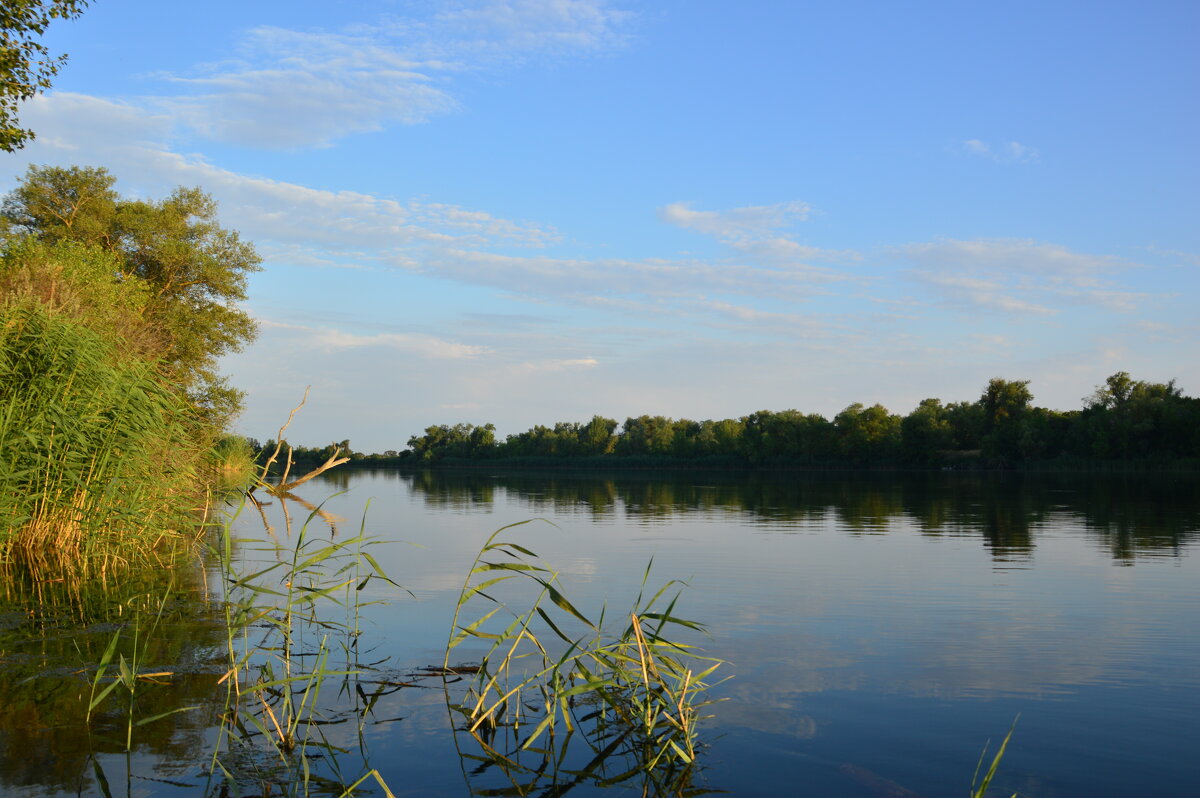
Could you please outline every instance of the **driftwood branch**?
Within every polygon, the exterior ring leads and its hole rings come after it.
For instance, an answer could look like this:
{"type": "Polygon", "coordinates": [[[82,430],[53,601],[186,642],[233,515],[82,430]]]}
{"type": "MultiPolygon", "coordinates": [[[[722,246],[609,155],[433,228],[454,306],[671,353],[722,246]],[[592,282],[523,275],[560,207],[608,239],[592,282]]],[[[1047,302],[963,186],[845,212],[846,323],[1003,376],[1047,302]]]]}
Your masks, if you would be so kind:
{"type": "Polygon", "coordinates": [[[333,453],[323,464],[296,480],[289,482],[282,482],[278,485],[270,489],[273,494],[278,495],[291,492],[295,488],[328,470],[349,461],[351,457],[338,457],[341,448],[336,446],[333,453]]]}
{"type": "MultiPolygon", "coordinates": [[[[284,434],[296,415],[306,402],[311,386],[306,386],[304,394],[300,403],[292,409],[286,421],[277,432],[275,449],[263,467],[260,482],[265,485],[271,467],[276,461],[285,443],[284,434]]],[[[288,468],[290,471],[291,455],[291,447],[288,446],[288,468]]],[[[285,470],[284,480],[288,474],[285,470]]]]}
{"type": "Polygon", "coordinates": [[[293,448],[285,441],[284,434],[301,408],[305,405],[311,386],[307,386],[301,401],[290,413],[286,421],[279,430],[276,439],[275,449],[264,465],[259,482],[268,493],[277,497],[284,498],[299,486],[330,469],[348,462],[350,457],[338,457],[341,447],[335,447],[333,452],[323,464],[297,479],[288,482],[293,463],[293,448]],[[277,460],[286,445],[286,460],[283,472],[278,484],[273,486],[267,482],[270,470],[277,460]]]}

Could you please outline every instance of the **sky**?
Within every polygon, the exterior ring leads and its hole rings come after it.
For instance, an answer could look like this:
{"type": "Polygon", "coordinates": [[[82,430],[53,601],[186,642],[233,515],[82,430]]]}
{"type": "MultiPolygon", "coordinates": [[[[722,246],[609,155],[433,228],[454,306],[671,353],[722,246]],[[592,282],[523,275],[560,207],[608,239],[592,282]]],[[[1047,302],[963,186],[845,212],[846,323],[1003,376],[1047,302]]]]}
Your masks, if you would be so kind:
{"type": "Polygon", "coordinates": [[[256,244],[265,268],[251,277],[246,308],[262,325],[258,340],[221,366],[248,398],[236,431],[270,439],[311,386],[287,438],[305,446],[349,439],[356,451],[400,450],[429,424],[494,423],[501,438],[538,424],[646,414],[707,420],[790,408],[832,416],[854,401],[906,414],[924,398],[976,400],[991,377],[1028,380],[1037,405],[1071,410],[1116,370],[1200,394],[1200,54],[1200,4],[1193,2],[922,2],[538,0],[163,3],[159,0],[95,0],[79,19],[54,25],[43,42],[71,57],[50,91],[23,105],[20,118],[39,138],[17,154],[0,154],[0,192],[12,189],[30,164],[104,166],[125,196],[159,198],[176,186],[198,186],[219,201],[221,223],[256,244]]]}

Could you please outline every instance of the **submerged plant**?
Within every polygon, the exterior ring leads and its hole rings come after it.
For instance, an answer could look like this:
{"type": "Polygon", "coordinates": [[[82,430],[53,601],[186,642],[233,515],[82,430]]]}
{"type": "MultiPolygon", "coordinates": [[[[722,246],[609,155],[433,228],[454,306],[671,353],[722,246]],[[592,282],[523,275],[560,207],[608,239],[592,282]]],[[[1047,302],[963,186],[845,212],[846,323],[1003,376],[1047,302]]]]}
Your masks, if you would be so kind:
{"type": "Polygon", "coordinates": [[[93,713],[116,688],[122,687],[127,701],[125,751],[132,751],[133,729],[178,713],[196,709],[196,706],[177,707],[146,717],[139,717],[137,710],[137,703],[142,687],[151,684],[164,684],[164,680],[173,676],[174,672],[168,670],[146,671],[144,667],[151,644],[171,595],[169,588],[158,602],[149,626],[144,626],[144,613],[140,607],[133,607],[137,600],[131,599],[128,603],[132,610],[132,645],[129,659],[117,651],[121,636],[121,628],[114,632],[99,661],[92,679],[85,721],[90,722],[93,713]],[[107,685],[101,686],[110,667],[114,667],[114,655],[116,673],[110,677],[107,685]]]}
{"type": "MultiPolygon", "coordinates": [[[[679,592],[667,593],[681,584],[672,580],[645,599],[650,566],[643,575],[643,588],[622,620],[619,634],[606,632],[603,611],[594,623],[565,596],[556,575],[527,548],[498,537],[516,524],[500,529],[488,539],[476,559],[460,593],[442,670],[448,685],[455,674],[469,677],[464,696],[449,703],[486,757],[512,779],[528,776],[536,782],[551,774],[609,782],[662,770],[675,776],[668,781],[684,783],[697,755],[699,724],[712,700],[705,697],[706,679],[723,663],[699,654],[693,646],[671,638],[671,633],[702,631],[702,625],[675,615],[679,592]],[[486,641],[490,646],[478,665],[452,667],[449,660],[456,648],[468,640],[486,641]],[[566,767],[566,747],[573,738],[583,740],[590,751],[590,766],[566,767]],[[534,596],[512,606],[497,597],[499,590],[519,585],[533,588],[534,596]],[[536,766],[521,765],[521,754],[532,751],[536,766]],[[618,773],[606,772],[616,760],[625,763],[618,773]]],[[[521,795],[533,785],[513,783],[521,795]]]]}

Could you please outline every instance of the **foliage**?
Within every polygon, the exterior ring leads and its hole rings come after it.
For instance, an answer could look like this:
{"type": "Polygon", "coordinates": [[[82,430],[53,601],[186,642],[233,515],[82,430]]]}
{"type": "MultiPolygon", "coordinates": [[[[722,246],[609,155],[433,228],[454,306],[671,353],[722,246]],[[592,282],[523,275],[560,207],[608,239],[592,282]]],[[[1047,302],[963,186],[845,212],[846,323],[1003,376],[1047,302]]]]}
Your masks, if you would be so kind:
{"type": "MultiPolygon", "coordinates": [[[[511,730],[519,750],[556,747],[538,740],[559,732],[584,738],[593,753],[608,756],[620,748],[634,754],[636,772],[651,772],[660,766],[686,770],[696,759],[701,714],[712,701],[705,699],[706,680],[722,662],[699,655],[692,646],[670,638],[669,631],[700,631],[700,625],[674,614],[679,595],[663,598],[676,582],[668,582],[647,600],[640,592],[630,611],[621,618],[622,632],[613,636],[604,630],[604,612],[595,623],[566,598],[555,574],[528,549],[498,537],[517,524],[500,529],[488,539],[474,562],[459,597],[443,667],[445,673],[474,672],[465,696],[451,705],[487,756],[516,772],[524,770],[493,744],[499,729],[511,730]],[[449,660],[455,648],[469,639],[491,643],[477,668],[452,668],[449,660]],[[496,596],[520,584],[534,590],[534,599],[519,598],[516,609],[496,596]]],[[[651,570],[646,568],[643,590],[651,570]]]]}
{"type": "MultiPolygon", "coordinates": [[[[984,798],[994,778],[1015,730],[1016,718],[1006,736],[1002,742],[992,760],[988,769],[981,780],[979,780],[979,773],[987,752],[987,744],[983,749],[972,780],[970,798],[984,798]]],[[[1017,798],[1017,793],[1013,793],[1012,798],[1017,798]]]]}
{"type": "Polygon", "coordinates": [[[189,510],[195,506],[195,466],[197,454],[189,409],[160,379],[150,363],[124,357],[111,341],[63,314],[52,314],[40,303],[25,301],[0,305],[0,452],[0,558],[37,567],[63,565],[77,558],[89,559],[99,571],[135,551],[144,555],[166,532],[186,525],[189,510]]]}
{"type": "Polygon", "coordinates": [[[385,691],[398,689],[381,681],[370,683],[367,667],[358,663],[360,592],[374,579],[394,585],[368,550],[373,542],[360,527],[359,534],[342,540],[320,538],[315,521],[322,516],[320,508],[313,508],[292,543],[270,546],[271,565],[246,573],[239,565],[231,521],[224,524],[211,552],[225,582],[226,671],[217,684],[225,686],[225,704],[210,768],[210,795],[242,794],[249,787],[287,795],[331,794],[349,796],[370,779],[391,795],[378,771],[368,766],[364,747],[362,751],[363,769],[356,774],[344,774],[338,756],[346,751],[326,738],[323,727],[352,720],[358,724],[360,745],[368,711],[385,691]],[[333,684],[341,694],[355,697],[350,716],[331,717],[328,702],[321,702],[321,693],[333,684]]]}
{"type": "Polygon", "coordinates": [[[66,55],[52,57],[46,47],[37,40],[55,19],[69,19],[79,16],[89,0],[6,0],[0,7],[0,150],[13,152],[35,137],[33,131],[18,127],[17,110],[19,104],[50,88],[52,79],[66,60],[66,55]]]}
{"type": "MultiPolygon", "coordinates": [[[[0,560],[39,569],[83,560],[80,570],[104,570],[128,558],[152,554],[157,540],[189,541],[205,506],[205,489],[234,469],[235,449],[214,447],[240,398],[215,374],[215,359],[252,338],[254,322],[233,304],[244,296],[246,273],[258,267],[254,249],[215,223],[215,203],[198,190],[179,189],[160,202],[124,200],[112,188],[114,180],[104,169],[31,167],[20,186],[5,198],[2,213],[9,229],[0,238],[0,499],[0,560]]],[[[242,471],[249,469],[252,452],[241,447],[242,471]]]]}
{"type": "Polygon", "coordinates": [[[983,411],[983,432],[982,447],[984,454],[1004,464],[1019,460],[1023,452],[1023,437],[1027,434],[1026,423],[1030,410],[1032,395],[1028,388],[1029,381],[1010,381],[996,378],[990,381],[979,401],[983,411]]]}
{"type": "Polygon", "coordinates": [[[104,168],[30,166],[21,184],[5,198],[1,215],[12,231],[50,245],[71,242],[93,246],[114,257],[116,270],[97,282],[140,297],[140,317],[157,336],[155,355],[174,382],[183,387],[216,429],[222,427],[240,407],[240,393],[230,388],[216,372],[216,361],[221,355],[239,350],[256,336],[256,327],[250,316],[236,306],[246,298],[247,275],[259,269],[260,259],[253,247],[217,223],[215,200],[198,189],[178,188],[161,201],[122,199],[113,188],[116,179],[104,168]]]}
{"type": "Polygon", "coordinates": [[[251,486],[256,476],[256,453],[251,440],[239,435],[227,434],[220,437],[207,454],[207,467],[210,473],[208,481],[228,490],[244,490],[251,486]]]}
{"type": "Polygon", "coordinates": [[[678,467],[898,468],[1012,468],[1036,464],[1065,465],[1074,468],[1125,463],[1151,467],[1194,464],[1200,457],[1200,399],[1185,396],[1175,384],[1134,381],[1126,372],[1117,372],[1086,401],[1083,410],[1060,411],[1034,406],[1028,381],[993,378],[977,400],[945,403],[936,398],[925,398],[909,415],[900,417],[881,405],[852,404],[831,419],[794,410],[754,412],[740,418],[698,421],[646,415],[627,418],[623,424],[597,415],[588,423],[558,422],[551,426],[538,425],[496,443],[492,425],[436,425],[409,439],[409,451],[353,456],[352,463],[388,465],[453,463],[500,459],[530,467],[600,467],[651,468],[678,467]]]}
{"type": "Polygon", "coordinates": [[[423,436],[414,436],[409,439],[409,445],[418,459],[427,462],[433,462],[448,457],[484,457],[495,444],[494,425],[489,424],[479,427],[469,424],[458,424],[453,426],[439,425],[428,427],[423,436]]]}

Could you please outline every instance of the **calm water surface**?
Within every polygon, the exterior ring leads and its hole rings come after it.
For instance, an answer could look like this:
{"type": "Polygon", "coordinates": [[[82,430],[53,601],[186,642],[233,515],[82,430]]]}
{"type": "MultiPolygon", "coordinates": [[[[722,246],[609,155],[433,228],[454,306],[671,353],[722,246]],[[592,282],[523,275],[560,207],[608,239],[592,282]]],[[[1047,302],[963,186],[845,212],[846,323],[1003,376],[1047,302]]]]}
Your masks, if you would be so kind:
{"type": "MultiPolygon", "coordinates": [[[[402,675],[441,661],[454,603],[473,558],[489,533],[506,524],[540,517],[508,535],[553,564],[577,606],[623,609],[631,603],[652,557],[652,582],[687,580],[679,612],[706,624],[712,636],[698,640],[707,653],[730,662],[709,727],[698,786],[742,796],[962,796],[986,741],[1000,739],[1021,715],[994,789],[997,796],[1194,796],[1200,773],[1195,747],[1200,738],[1200,495],[1195,478],[916,475],[907,477],[662,475],[584,476],[373,472],[355,471],[305,485],[300,495],[341,519],[336,535],[366,531],[383,541],[373,554],[411,596],[373,582],[363,597],[388,601],[362,610],[369,659],[402,675]]],[[[68,629],[20,643],[23,620],[10,618],[0,671],[0,696],[9,706],[0,734],[0,789],[11,795],[103,794],[84,743],[71,733],[69,701],[82,690],[63,664],[58,683],[32,675],[88,635],[68,629]],[[21,680],[47,693],[30,699],[21,680]]],[[[364,733],[365,749],[397,795],[465,795],[486,788],[487,777],[459,759],[441,691],[416,687],[382,696],[364,733]]],[[[118,745],[99,746],[112,794],[187,795],[201,791],[216,707],[179,715],[121,762],[118,745]]],[[[219,648],[222,633],[212,622],[168,627],[168,657],[199,662],[219,648]]],[[[246,512],[237,521],[244,536],[263,538],[260,519],[246,512]]],[[[196,690],[211,689],[212,677],[196,667],[196,690]]],[[[330,731],[351,749],[354,729],[330,731]]],[[[190,705],[186,674],[173,689],[190,705]]],[[[464,650],[455,658],[467,662],[481,651],[464,650]]],[[[585,782],[571,794],[598,790],[585,782]]]]}

